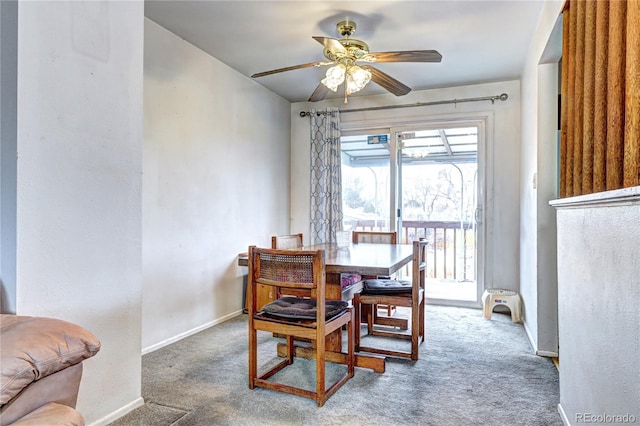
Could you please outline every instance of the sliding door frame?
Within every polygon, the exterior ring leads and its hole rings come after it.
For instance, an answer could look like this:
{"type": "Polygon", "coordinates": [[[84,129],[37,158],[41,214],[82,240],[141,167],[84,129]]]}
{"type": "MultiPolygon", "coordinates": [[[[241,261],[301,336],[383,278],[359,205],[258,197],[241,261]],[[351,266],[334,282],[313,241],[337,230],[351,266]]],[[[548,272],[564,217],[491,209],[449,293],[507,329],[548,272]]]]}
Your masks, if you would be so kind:
{"type": "MultiPolygon", "coordinates": [[[[389,226],[391,231],[398,231],[398,211],[400,200],[399,163],[398,144],[395,136],[397,132],[420,128],[421,129],[443,127],[478,127],[477,155],[478,179],[476,208],[477,206],[476,243],[476,301],[456,301],[455,306],[476,307],[481,307],[481,295],[484,290],[489,277],[493,276],[491,255],[488,251],[487,238],[487,217],[493,217],[491,196],[492,188],[486,185],[492,181],[493,156],[491,139],[492,141],[493,112],[489,111],[478,113],[459,113],[386,118],[380,117],[375,119],[350,121],[341,119],[342,133],[352,135],[359,133],[388,133],[390,157],[389,171],[390,187],[389,226]]],[[[429,303],[440,304],[452,304],[439,299],[434,299],[429,303]]]]}

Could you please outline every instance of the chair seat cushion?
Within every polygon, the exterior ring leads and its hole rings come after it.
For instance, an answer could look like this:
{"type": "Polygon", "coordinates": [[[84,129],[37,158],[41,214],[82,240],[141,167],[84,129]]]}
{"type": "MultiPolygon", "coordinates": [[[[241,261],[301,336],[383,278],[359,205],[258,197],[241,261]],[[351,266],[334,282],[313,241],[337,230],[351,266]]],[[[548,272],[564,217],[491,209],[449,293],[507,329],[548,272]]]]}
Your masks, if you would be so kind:
{"type": "Polygon", "coordinates": [[[362,281],[362,276],[358,274],[353,274],[343,273],[345,274],[341,274],[341,288],[343,289],[348,287],[358,282],[362,281]]]}
{"type": "Polygon", "coordinates": [[[412,289],[412,282],[403,280],[377,279],[371,279],[363,281],[363,293],[372,294],[383,294],[406,293],[411,293],[412,289]]]}
{"type": "MultiPolygon", "coordinates": [[[[276,300],[263,306],[262,312],[271,316],[289,319],[296,319],[315,320],[317,317],[316,300],[312,299],[287,296],[276,300]]],[[[343,301],[335,300],[327,300],[325,307],[325,317],[327,321],[348,309],[348,303],[343,301]]]]}

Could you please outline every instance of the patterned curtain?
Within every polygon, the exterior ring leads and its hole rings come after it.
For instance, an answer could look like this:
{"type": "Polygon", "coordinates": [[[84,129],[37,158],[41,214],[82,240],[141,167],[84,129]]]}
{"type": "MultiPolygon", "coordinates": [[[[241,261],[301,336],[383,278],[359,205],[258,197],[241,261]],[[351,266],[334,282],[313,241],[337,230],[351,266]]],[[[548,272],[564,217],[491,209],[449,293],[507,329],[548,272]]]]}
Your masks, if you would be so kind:
{"type": "Polygon", "coordinates": [[[335,238],[335,232],[342,230],[343,213],[342,211],[341,168],[340,121],[338,108],[333,107],[317,114],[315,111],[311,111],[311,147],[310,214],[310,235],[312,244],[334,242],[335,238]]]}

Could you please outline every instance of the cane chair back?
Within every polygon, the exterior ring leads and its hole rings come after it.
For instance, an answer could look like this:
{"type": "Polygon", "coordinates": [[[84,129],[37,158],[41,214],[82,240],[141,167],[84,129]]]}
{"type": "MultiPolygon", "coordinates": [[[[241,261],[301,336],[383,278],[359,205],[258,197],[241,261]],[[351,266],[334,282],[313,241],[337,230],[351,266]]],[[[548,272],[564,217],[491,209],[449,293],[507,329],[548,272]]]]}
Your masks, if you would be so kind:
{"type": "Polygon", "coordinates": [[[318,406],[322,406],[342,385],[354,375],[355,358],[354,351],[354,340],[355,332],[353,308],[343,301],[325,300],[326,285],[324,250],[313,251],[270,249],[251,246],[249,250],[249,275],[251,296],[249,304],[249,388],[261,387],[309,398],[315,400],[318,406]],[[312,341],[312,346],[315,350],[316,369],[315,373],[316,387],[313,391],[278,382],[272,376],[279,371],[294,364],[296,350],[294,339],[312,341]],[[343,327],[347,328],[348,339],[345,370],[343,375],[327,387],[325,375],[326,363],[329,362],[326,347],[326,337],[335,332],[340,333],[343,327]],[[258,354],[257,331],[262,331],[285,337],[286,341],[286,355],[284,359],[266,371],[258,374],[258,354]],[[285,296],[262,307],[259,312],[256,308],[256,289],[258,285],[306,291],[311,297],[285,296]]]}
{"type": "MultiPolygon", "coordinates": [[[[303,236],[302,232],[297,234],[281,235],[276,236],[272,236],[272,249],[290,249],[301,248],[303,245],[303,236]]],[[[284,295],[298,295],[296,296],[304,295],[304,292],[288,289],[284,289],[276,288],[275,291],[276,298],[280,298],[284,295]]],[[[262,289],[262,294],[266,293],[264,287],[260,286],[262,289]]]]}
{"type": "Polygon", "coordinates": [[[302,232],[297,234],[283,235],[276,236],[272,236],[272,249],[288,249],[299,248],[303,246],[303,236],[302,232]]]}
{"type": "Polygon", "coordinates": [[[356,351],[376,353],[396,357],[418,360],[418,344],[424,341],[425,295],[426,261],[426,250],[427,242],[423,240],[413,242],[412,281],[388,280],[365,280],[362,292],[354,296],[354,305],[357,317],[361,318],[363,305],[373,306],[383,304],[410,308],[410,333],[405,332],[396,328],[379,328],[369,317],[367,330],[369,335],[392,337],[410,340],[411,344],[410,350],[392,350],[362,345],[361,329],[357,326],[356,333],[356,351]]]}
{"type": "Polygon", "coordinates": [[[352,236],[352,242],[355,244],[365,243],[384,244],[397,244],[397,232],[383,231],[353,231],[352,236]]]}

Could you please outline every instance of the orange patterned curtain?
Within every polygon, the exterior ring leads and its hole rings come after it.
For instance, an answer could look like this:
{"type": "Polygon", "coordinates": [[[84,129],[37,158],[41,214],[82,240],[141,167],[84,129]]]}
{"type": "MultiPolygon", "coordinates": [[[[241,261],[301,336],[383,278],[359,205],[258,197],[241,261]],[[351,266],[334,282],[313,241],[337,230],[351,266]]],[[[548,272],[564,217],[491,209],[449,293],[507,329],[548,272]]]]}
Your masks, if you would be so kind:
{"type": "Polygon", "coordinates": [[[561,153],[560,188],[561,198],[640,185],[640,24],[640,0],[568,0],[563,11],[563,42],[561,96],[562,101],[561,118],[561,153]]]}

